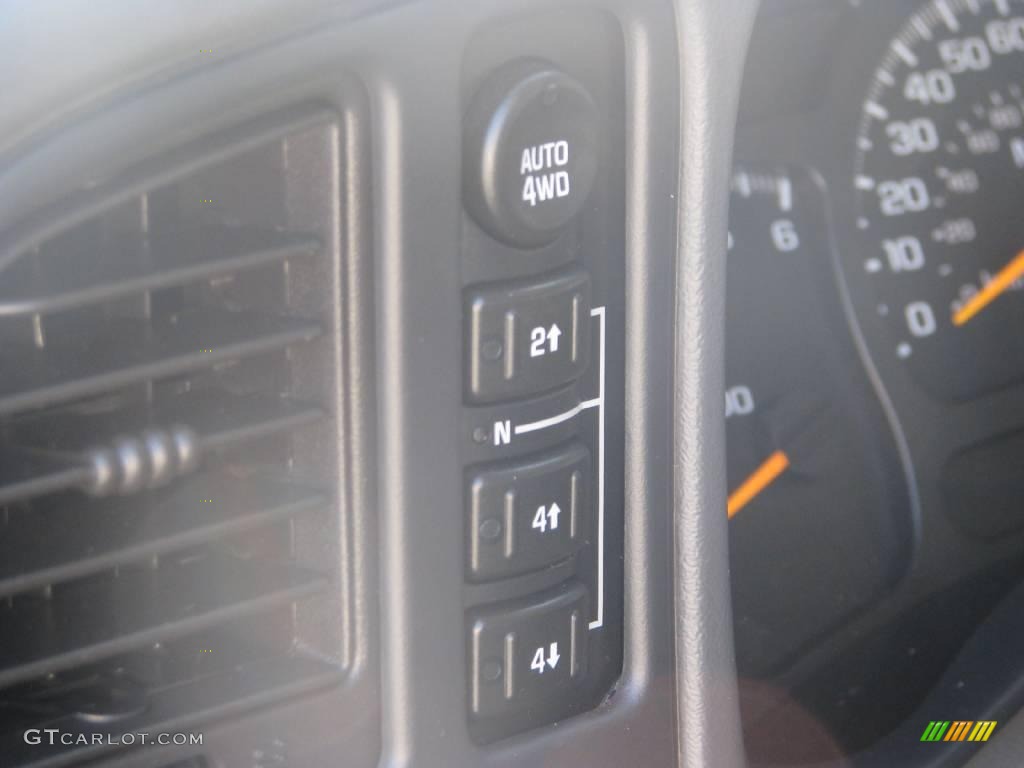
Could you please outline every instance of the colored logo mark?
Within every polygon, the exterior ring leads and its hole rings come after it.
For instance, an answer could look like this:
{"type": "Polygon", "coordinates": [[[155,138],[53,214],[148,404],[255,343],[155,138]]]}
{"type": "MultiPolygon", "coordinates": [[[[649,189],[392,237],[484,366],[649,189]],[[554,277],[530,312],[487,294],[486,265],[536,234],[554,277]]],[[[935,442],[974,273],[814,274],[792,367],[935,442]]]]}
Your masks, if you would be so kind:
{"type": "Polygon", "coordinates": [[[959,742],[967,741],[976,742],[984,742],[988,740],[997,725],[997,721],[930,721],[919,741],[926,742],[948,741],[959,742]]]}

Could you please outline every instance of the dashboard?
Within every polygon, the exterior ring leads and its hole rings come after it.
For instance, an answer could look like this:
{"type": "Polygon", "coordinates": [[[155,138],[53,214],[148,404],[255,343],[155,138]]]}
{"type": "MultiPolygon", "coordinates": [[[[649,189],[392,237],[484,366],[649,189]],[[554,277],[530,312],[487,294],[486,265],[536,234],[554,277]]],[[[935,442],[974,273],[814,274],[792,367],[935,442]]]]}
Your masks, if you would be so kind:
{"type": "Polygon", "coordinates": [[[0,70],[8,75],[0,118],[0,763],[17,768],[622,768],[938,768],[1018,765],[1024,745],[1024,0],[105,0],[25,0],[0,7],[0,70]]]}
{"type": "Polygon", "coordinates": [[[824,759],[867,749],[931,697],[950,695],[942,686],[951,666],[961,688],[977,681],[977,661],[957,656],[1024,573],[1020,467],[1024,405],[1022,340],[1024,137],[1024,4],[1007,0],[813,2],[765,0],[747,59],[736,139],[727,263],[726,390],[731,575],[738,671],[749,682],[743,699],[748,749],[767,761],[824,759]],[[785,731],[809,720],[823,737],[794,742],[785,731]]]}

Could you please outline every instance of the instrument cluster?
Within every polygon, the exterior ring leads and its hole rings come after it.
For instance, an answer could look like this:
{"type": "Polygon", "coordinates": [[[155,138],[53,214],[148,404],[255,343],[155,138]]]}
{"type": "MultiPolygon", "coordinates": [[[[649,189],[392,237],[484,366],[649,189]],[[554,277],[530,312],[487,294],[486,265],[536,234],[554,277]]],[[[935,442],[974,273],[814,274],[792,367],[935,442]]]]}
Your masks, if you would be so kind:
{"type": "MultiPolygon", "coordinates": [[[[865,753],[928,703],[938,684],[958,664],[996,606],[1024,580],[1024,134],[1024,0],[764,0],[749,54],[737,132],[727,262],[726,411],[731,562],[737,665],[746,688],[743,701],[749,751],[755,762],[807,760],[865,753]],[[818,753],[794,756],[777,735],[797,710],[828,735],[818,753]]],[[[1009,704],[1005,689],[986,692],[994,710],[1009,704]]]]}

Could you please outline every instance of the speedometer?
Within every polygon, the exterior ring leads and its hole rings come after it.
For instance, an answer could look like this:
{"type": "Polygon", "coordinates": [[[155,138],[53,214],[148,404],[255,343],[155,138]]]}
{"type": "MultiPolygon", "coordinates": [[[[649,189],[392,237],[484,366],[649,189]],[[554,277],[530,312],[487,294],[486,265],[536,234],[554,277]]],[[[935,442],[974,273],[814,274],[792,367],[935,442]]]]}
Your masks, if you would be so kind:
{"type": "Polygon", "coordinates": [[[873,286],[874,304],[859,310],[879,314],[890,329],[891,347],[884,352],[903,360],[922,389],[944,399],[965,400],[1024,379],[1024,0],[932,0],[912,16],[892,42],[873,79],[863,110],[856,148],[857,160],[853,181],[857,199],[856,221],[861,241],[857,269],[873,286]]]}

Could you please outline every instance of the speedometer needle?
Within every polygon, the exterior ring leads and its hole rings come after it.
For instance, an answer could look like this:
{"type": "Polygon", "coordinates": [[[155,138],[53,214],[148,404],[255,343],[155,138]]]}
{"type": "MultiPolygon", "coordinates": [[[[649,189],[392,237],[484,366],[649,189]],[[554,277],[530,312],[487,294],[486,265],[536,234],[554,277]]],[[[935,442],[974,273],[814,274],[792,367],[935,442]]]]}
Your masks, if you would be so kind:
{"type": "Polygon", "coordinates": [[[773,453],[728,497],[727,506],[728,518],[730,519],[775,481],[790,465],[789,458],[785,452],[778,450],[773,453]]]}
{"type": "Polygon", "coordinates": [[[952,323],[957,326],[962,326],[983,310],[1010,287],[1015,282],[1024,275],[1024,251],[1022,251],[1003,268],[1002,268],[996,276],[976,294],[953,314],[952,323]]]}

